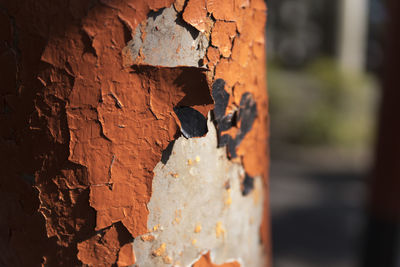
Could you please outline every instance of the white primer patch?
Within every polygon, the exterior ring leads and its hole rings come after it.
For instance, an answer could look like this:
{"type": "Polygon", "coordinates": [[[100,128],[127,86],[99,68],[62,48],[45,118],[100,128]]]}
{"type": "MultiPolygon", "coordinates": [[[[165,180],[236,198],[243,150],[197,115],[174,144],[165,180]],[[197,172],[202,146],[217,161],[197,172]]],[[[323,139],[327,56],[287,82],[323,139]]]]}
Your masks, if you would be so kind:
{"type": "Polygon", "coordinates": [[[209,251],[213,262],[217,264],[238,261],[243,266],[255,267],[264,265],[263,247],[260,242],[260,227],[263,211],[263,191],[262,182],[260,177],[255,178],[253,191],[246,196],[242,196],[240,182],[244,176],[244,169],[240,164],[231,162],[227,157],[225,148],[217,148],[217,133],[214,125],[209,118],[207,135],[200,138],[192,138],[188,139],[181,137],[176,140],[171,154],[166,164],[159,162],[155,168],[152,189],[152,196],[148,206],[149,211],[148,224],[149,233],[135,238],[134,249],[136,260],[135,266],[145,267],[150,266],[190,266],[199,259],[201,255],[209,251]]]}
{"type": "Polygon", "coordinates": [[[182,66],[188,66],[201,67],[203,59],[206,53],[209,43],[205,35],[194,28],[185,22],[179,16],[174,7],[169,7],[161,10],[156,13],[150,14],[143,28],[139,25],[135,30],[135,36],[127,45],[124,49],[130,50],[130,54],[134,62],[138,57],[141,52],[144,58],[142,63],[150,65],[171,67],[182,66]],[[144,40],[142,40],[142,30],[145,30],[144,40]]]}

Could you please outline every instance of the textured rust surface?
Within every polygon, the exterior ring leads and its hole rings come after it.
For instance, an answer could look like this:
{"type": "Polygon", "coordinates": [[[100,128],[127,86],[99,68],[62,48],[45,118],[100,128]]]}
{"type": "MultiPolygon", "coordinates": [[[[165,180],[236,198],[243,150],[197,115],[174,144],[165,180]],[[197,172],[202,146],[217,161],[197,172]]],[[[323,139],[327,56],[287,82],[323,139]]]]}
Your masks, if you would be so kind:
{"type": "MultiPolygon", "coordinates": [[[[175,8],[183,11],[184,20],[200,31],[210,32],[211,39],[204,68],[184,67],[168,68],[156,66],[128,66],[122,50],[134,35],[133,30],[146,19],[149,12],[173,5],[173,0],[43,0],[0,0],[0,85],[0,148],[1,152],[0,203],[0,233],[1,263],[7,266],[78,266],[84,264],[92,266],[129,265],[134,261],[134,255],[129,253],[129,245],[134,237],[149,231],[146,226],[148,213],[146,205],[150,199],[153,170],[167,146],[179,133],[180,123],[172,109],[176,106],[191,106],[205,115],[214,107],[209,87],[216,78],[225,79],[232,100],[227,109],[237,109],[242,94],[250,92],[257,101],[258,115],[252,129],[237,149],[238,158],[250,176],[263,175],[267,187],[267,98],[265,90],[265,60],[264,43],[265,5],[262,0],[244,1],[176,1],[175,8]]],[[[267,219],[262,228],[263,243],[268,247],[269,243],[267,219]]],[[[229,131],[234,137],[238,127],[229,131]]]]}

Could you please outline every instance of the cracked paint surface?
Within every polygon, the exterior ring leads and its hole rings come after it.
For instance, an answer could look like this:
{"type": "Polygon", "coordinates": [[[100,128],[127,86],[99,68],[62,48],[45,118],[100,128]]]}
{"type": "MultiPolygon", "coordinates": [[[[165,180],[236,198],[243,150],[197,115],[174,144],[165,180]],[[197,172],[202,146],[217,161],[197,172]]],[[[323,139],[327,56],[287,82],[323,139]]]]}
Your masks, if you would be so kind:
{"type": "MultiPolygon", "coordinates": [[[[0,264],[11,266],[92,266],[131,265],[136,261],[131,245],[133,238],[147,234],[149,213],[147,206],[153,195],[154,168],[162,159],[162,152],[180,135],[182,124],[173,109],[190,107],[205,116],[215,107],[210,87],[218,77],[226,82],[225,90],[231,96],[226,110],[227,114],[239,108],[242,95],[250,93],[257,103],[257,116],[251,129],[235,150],[237,157],[229,164],[237,164],[251,177],[262,177],[263,187],[268,188],[267,173],[268,160],[265,156],[267,141],[267,98],[265,90],[265,56],[264,43],[265,5],[262,0],[190,0],[186,1],[160,0],[135,1],[85,0],[0,0],[0,27],[2,39],[0,43],[0,124],[1,175],[0,180],[0,249],[0,264]],[[159,25],[170,25],[161,29],[167,33],[182,34],[181,47],[168,47],[161,51],[175,54],[168,57],[151,58],[152,47],[148,40],[160,43],[172,41],[156,31],[159,25]],[[171,23],[174,16],[183,19],[178,23],[171,23]],[[185,59],[178,53],[185,53],[190,59],[185,59]],[[135,60],[131,53],[139,53],[135,60]]],[[[268,251],[268,225],[265,214],[261,228],[261,237],[268,251]]],[[[199,254],[197,264],[207,264],[219,259],[216,251],[210,249],[212,261],[199,254]]],[[[221,220],[214,231],[221,238],[230,232],[221,220]]],[[[184,223],[185,209],[173,214],[177,225],[184,223]]],[[[234,207],[235,197],[230,198],[225,191],[223,203],[234,207]]],[[[237,125],[225,133],[237,137],[241,125],[237,125]]],[[[201,237],[190,240],[193,247],[203,243],[201,237]]],[[[166,255],[162,262],[174,262],[172,256],[166,255]]],[[[264,196],[264,208],[267,215],[268,200],[264,196]]],[[[190,164],[202,164],[193,157],[190,164]]],[[[179,180],[179,173],[173,173],[172,178],[179,180]]],[[[203,233],[206,226],[201,225],[199,234],[203,233]]]]}
{"type": "Polygon", "coordinates": [[[261,177],[255,178],[255,189],[244,198],[241,191],[241,182],[245,176],[245,171],[241,165],[230,161],[227,157],[225,149],[217,147],[217,133],[214,124],[209,120],[208,125],[209,131],[205,137],[188,139],[181,137],[175,141],[171,155],[167,163],[158,163],[154,169],[153,188],[152,198],[148,204],[149,214],[147,226],[151,231],[149,235],[155,237],[150,241],[139,238],[135,239],[134,246],[137,266],[167,266],[171,263],[176,266],[190,266],[203,254],[209,251],[213,262],[217,264],[234,261],[239,262],[244,266],[264,266],[263,249],[259,242],[259,231],[263,213],[263,190],[261,177]],[[170,263],[165,262],[165,257],[171,259],[170,263]]]}

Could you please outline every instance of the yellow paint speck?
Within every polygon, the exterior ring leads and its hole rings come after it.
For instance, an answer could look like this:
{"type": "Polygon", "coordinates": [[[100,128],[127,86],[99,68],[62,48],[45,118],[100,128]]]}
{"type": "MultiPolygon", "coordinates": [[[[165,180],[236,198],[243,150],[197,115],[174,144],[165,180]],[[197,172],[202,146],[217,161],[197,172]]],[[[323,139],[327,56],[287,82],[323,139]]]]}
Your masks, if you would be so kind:
{"type": "Polygon", "coordinates": [[[187,163],[189,166],[193,164],[193,161],[190,159],[188,159],[187,163]]]}
{"type": "Polygon", "coordinates": [[[225,234],[225,230],[222,225],[222,222],[217,222],[215,230],[216,232],[216,236],[218,239],[221,235],[224,236],[225,234]]]}
{"type": "Polygon", "coordinates": [[[230,188],[226,190],[226,194],[225,201],[224,200],[225,205],[230,205],[232,203],[232,199],[230,193],[231,193],[231,189],[230,188]]]}
{"type": "Polygon", "coordinates": [[[196,156],[195,159],[196,162],[200,162],[200,157],[198,156],[196,156]]]}
{"type": "Polygon", "coordinates": [[[194,232],[197,233],[201,232],[202,229],[201,224],[197,224],[195,227],[194,232]]]}
{"type": "Polygon", "coordinates": [[[195,245],[197,242],[197,240],[195,239],[192,240],[192,245],[195,245]]]}
{"type": "Polygon", "coordinates": [[[157,231],[160,227],[160,224],[158,224],[153,227],[153,231],[157,231]]]}
{"type": "Polygon", "coordinates": [[[162,243],[160,247],[158,249],[154,250],[152,254],[154,255],[152,256],[161,256],[165,253],[166,249],[166,244],[164,243],[162,243]]]}

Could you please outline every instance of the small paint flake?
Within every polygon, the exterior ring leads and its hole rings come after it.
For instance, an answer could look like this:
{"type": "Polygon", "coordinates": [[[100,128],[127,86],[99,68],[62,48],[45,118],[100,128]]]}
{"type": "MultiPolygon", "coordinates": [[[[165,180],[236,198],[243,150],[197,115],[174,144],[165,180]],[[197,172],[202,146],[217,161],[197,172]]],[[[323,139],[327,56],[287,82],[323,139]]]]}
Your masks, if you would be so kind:
{"type": "Polygon", "coordinates": [[[193,161],[190,159],[188,159],[187,163],[189,166],[193,164],[193,161]]]}
{"type": "Polygon", "coordinates": [[[160,229],[160,224],[158,224],[154,226],[152,230],[155,232],[156,231],[160,229]]]}
{"type": "Polygon", "coordinates": [[[155,240],[155,237],[152,235],[145,235],[141,236],[141,239],[146,242],[150,242],[155,240]]]}
{"type": "Polygon", "coordinates": [[[171,171],[170,175],[174,178],[178,178],[179,176],[179,174],[177,173],[172,173],[171,171]]]}
{"type": "Polygon", "coordinates": [[[195,227],[194,232],[197,233],[201,232],[202,228],[201,224],[197,224],[195,227]]]}
{"type": "Polygon", "coordinates": [[[196,156],[195,160],[197,163],[200,162],[200,157],[198,156],[196,156]]]}
{"type": "Polygon", "coordinates": [[[225,232],[225,230],[222,225],[222,222],[217,222],[215,230],[216,232],[216,237],[219,238],[220,236],[224,236],[225,232]]]}
{"type": "Polygon", "coordinates": [[[168,256],[164,256],[166,257],[163,257],[163,262],[166,264],[171,264],[172,262],[172,258],[168,256]]]}
{"type": "Polygon", "coordinates": [[[164,243],[162,243],[160,247],[152,252],[153,257],[154,256],[158,256],[157,257],[161,256],[165,253],[166,249],[166,244],[164,243]]]}
{"type": "Polygon", "coordinates": [[[192,245],[195,245],[197,243],[197,239],[193,239],[192,241],[192,245]]]}
{"type": "Polygon", "coordinates": [[[226,194],[225,203],[224,201],[225,205],[230,205],[232,203],[232,199],[230,193],[231,193],[231,189],[229,189],[231,188],[227,189],[226,194]]]}
{"type": "Polygon", "coordinates": [[[180,210],[176,210],[175,213],[175,218],[173,223],[179,224],[182,218],[182,211],[180,210]]]}
{"type": "Polygon", "coordinates": [[[225,205],[230,205],[232,203],[232,199],[229,195],[229,197],[225,199],[225,205]]]}

